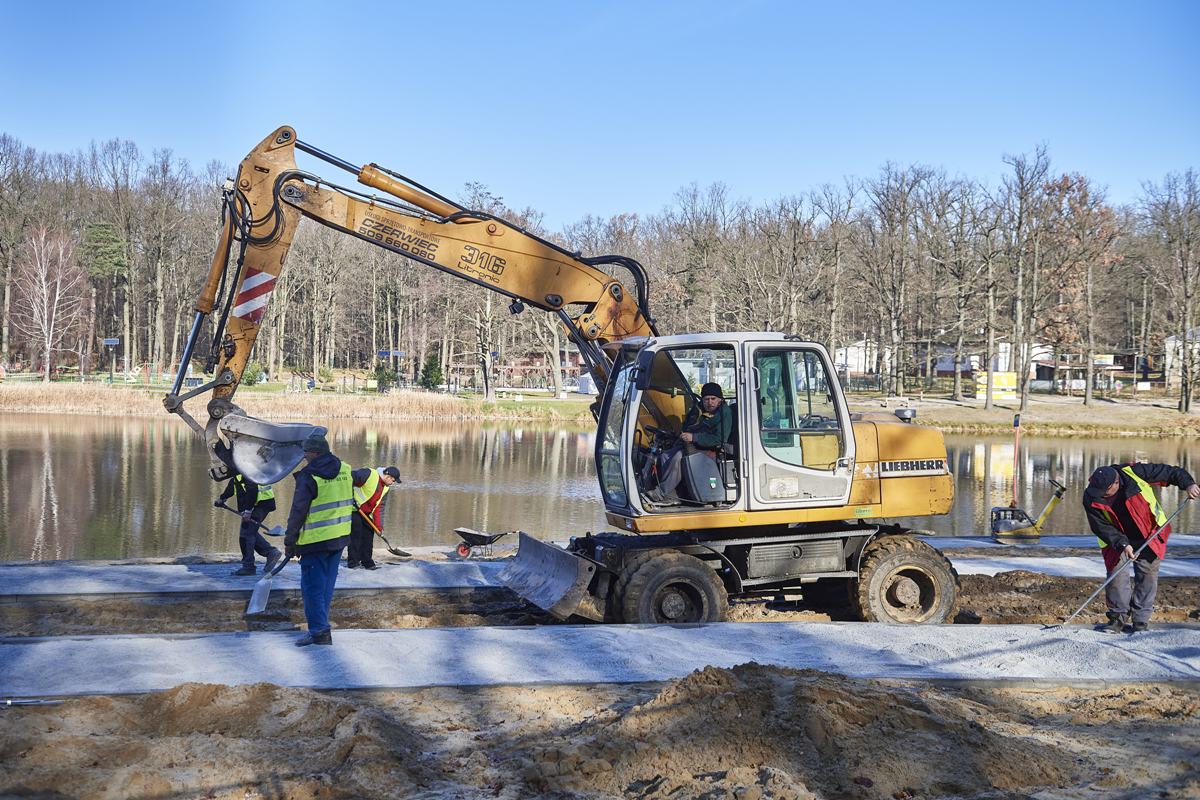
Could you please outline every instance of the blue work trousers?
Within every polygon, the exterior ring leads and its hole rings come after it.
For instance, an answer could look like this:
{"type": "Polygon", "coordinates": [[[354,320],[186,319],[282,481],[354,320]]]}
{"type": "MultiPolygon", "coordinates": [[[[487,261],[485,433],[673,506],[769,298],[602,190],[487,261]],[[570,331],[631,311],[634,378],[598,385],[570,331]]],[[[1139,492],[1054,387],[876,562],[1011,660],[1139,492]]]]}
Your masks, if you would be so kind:
{"type": "Polygon", "coordinates": [[[301,589],[306,619],[309,633],[320,633],[330,630],[329,616],[342,550],[340,549],[301,554],[300,558],[301,576],[301,589]]]}

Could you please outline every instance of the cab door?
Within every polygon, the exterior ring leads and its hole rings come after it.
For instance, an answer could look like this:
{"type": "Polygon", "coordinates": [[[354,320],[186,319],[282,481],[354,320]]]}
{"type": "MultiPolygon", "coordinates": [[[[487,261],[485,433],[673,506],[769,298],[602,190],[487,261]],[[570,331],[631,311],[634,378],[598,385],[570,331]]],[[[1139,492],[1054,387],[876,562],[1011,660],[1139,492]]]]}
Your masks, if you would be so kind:
{"type": "Polygon", "coordinates": [[[825,349],[819,346],[783,342],[746,343],[750,401],[742,440],[749,455],[748,484],[751,509],[768,509],[835,506],[847,503],[852,485],[855,450],[853,432],[846,403],[825,349]]]}

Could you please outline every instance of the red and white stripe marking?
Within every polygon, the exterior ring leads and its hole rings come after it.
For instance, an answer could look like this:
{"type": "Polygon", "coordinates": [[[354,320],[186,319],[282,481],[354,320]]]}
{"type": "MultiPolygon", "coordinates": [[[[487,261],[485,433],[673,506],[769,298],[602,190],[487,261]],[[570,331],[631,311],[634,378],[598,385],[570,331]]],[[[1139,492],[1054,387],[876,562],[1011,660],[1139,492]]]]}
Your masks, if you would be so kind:
{"type": "Polygon", "coordinates": [[[265,272],[249,269],[246,274],[241,286],[231,313],[236,317],[258,324],[265,313],[265,309],[277,278],[265,272]]]}

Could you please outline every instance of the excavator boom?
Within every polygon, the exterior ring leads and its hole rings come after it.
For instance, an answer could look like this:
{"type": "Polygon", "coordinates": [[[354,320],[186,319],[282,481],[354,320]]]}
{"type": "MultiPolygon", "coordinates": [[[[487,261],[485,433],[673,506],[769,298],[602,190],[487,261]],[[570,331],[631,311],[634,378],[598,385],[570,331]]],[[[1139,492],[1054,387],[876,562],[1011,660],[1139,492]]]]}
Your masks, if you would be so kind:
{"type": "Polygon", "coordinates": [[[225,184],[223,222],[217,252],[195,307],[195,317],[175,384],[163,404],[206,438],[214,480],[228,477],[231,464],[258,483],[271,484],[286,475],[302,458],[301,442],[308,434],[325,429],[300,423],[277,424],[251,418],[232,402],[302,216],[512,298],[517,309],[523,303],[558,315],[600,386],[607,378],[610,362],[601,345],[656,333],[648,313],[645,271],[636,261],[618,256],[582,257],[491,214],[470,210],[374,163],[361,168],[298,140],[292,127],[283,126],[261,141],[241,163],[236,180],[225,184]],[[188,392],[180,393],[205,317],[219,314],[206,370],[214,373],[212,380],[188,392]],[[355,175],[359,183],[389,195],[382,197],[344,187],[297,168],[295,154],[297,149],[355,175]],[[184,401],[211,390],[207,424],[201,425],[184,408],[184,401]],[[599,267],[609,265],[630,271],[635,289],[633,293],[599,267]]]}

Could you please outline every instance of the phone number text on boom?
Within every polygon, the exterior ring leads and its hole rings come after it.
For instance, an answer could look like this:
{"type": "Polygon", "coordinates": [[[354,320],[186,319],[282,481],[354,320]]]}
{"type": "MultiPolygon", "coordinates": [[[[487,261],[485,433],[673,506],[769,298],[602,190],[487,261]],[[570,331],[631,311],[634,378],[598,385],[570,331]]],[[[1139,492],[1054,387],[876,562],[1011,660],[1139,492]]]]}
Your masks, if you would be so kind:
{"type": "Polygon", "coordinates": [[[438,243],[423,238],[403,231],[379,221],[368,217],[364,219],[358,231],[359,234],[388,246],[397,248],[414,256],[431,260],[436,256],[438,243]]]}

